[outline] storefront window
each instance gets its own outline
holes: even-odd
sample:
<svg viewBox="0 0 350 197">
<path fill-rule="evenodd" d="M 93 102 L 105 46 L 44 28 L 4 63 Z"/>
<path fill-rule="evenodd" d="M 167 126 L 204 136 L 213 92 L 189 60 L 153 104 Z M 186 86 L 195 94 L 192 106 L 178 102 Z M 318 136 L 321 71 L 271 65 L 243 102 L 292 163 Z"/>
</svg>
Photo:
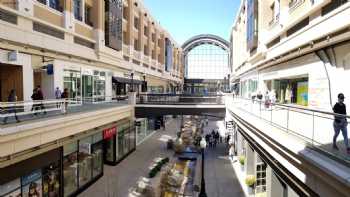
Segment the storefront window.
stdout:
<svg viewBox="0 0 350 197">
<path fill-rule="evenodd" d="M 103 168 L 103 149 L 102 140 L 103 138 L 102 133 L 98 133 L 93 136 L 92 154 L 93 168 L 93 178 L 97 177 L 98 175 L 102 174 Z"/>
<path fill-rule="evenodd" d="M 92 179 L 92 157 L 91 153 L 92 137 L 90 136 L 79 141 L 79 149 L 78 158 L 79 182 L 79 186 L 85 185 L 87 183 Z"/>
<path fill-rule="evenodd" d="M 97 99 L 94 101 L 101 101 L 105 100 L 105 87 L 106 81 L 105 72 L 94 71 L 94 97 Z"/>
<path fill-rule="evenodd" d="M 78 144 L 76 143 L 70 143 L 72 144 L 65 145 L 64 148 L 63 170 L 64 186 L 64 196 L 68 196 L 74 192 L 78 189 L 78 181 L 77 177 L 78 167 L 78 153 L 77 155 L 78 148 Z"/>
<path fill-rule="evenodd" d="M 41 170 L 37 170 L 21 178 L 22 190 L 22 196 L 25 197 L 32 197 L 36 196 L 38 197 L 42 196 L 42 174 Z"/>
<path fill-rule="evenodd" d="M 124 146 L 125 148 L 124 143 L 125 143 L 124 140 L 124 131 L 122 130 L 118 130 L 118 158 L 117 156 L 118 160 L 122 158 L 124 155 Z"/>
<path fill-rule="evenodd" d="M 72 98 L 77 99 L 81 97 L 81 76 L 80 71 L 66 70 L 64 70 L 64 89 L 67 88 L 69 93 L 69 98 Z"/>
<path fill-rule="evenodd" d="M 1 185 L 0 186 L 0 196 L 8 197 L 12 196 L 14 197 L 21 196 L 21 186 L 20 179 L 18 178 L 8 183 Z"/>
<path fill-rule="evenodd" d="M 59 165 L 61 165 L 57 162 L 56 162 L 43 169 L 43 197 L 59 197 L 60 195 L 60 170 Z"/>
</svg>

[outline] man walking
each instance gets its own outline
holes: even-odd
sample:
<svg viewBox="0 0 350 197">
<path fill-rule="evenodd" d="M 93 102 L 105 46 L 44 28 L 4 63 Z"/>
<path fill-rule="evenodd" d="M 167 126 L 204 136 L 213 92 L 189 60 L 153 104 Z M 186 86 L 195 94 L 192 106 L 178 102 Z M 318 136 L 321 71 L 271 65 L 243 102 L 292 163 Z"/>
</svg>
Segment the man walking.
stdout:
<svg viewBox="0 0 350 197">
<path fill-rule="evenodd" d="M 10 105 L 14 105 L 9 107 L 8 106 L 7 112 L 8 110 L 8 114 L 14 113 L 14 116 L 18 124 L 18 122 L 20 122 L 16 113 L 17 111 L 16 105 L 17 99 L 16 90 L 14 89 L 12 89 L 8 97 L 8 101 Z M 5 125 L 7 122 L 8 116 L 6 116 L 3 121 Z"/>
<path fill-rule="evenodd" d="M 338 150 L 340 150 L 339 149 L 336 144 L 336 141 L 338 136 L 341 130 L 344 139 L 344 143 L 346 147 L 348 155 L 349 153 L 350 155 L 350 149 L 348 141 L 347 130 L 347 124 L 348 126 L 346 115 L 346 107 L 344 103 L 344 100 L 345 98 L 343 93 L 339 93 L 338 96 L 338 102 L 334 105 L 333 110 L 335 114 L 336 112 L 335 118 L 333 124 L 334 130 L 333 145 L 333 149 Z"/>
<path fill-rule="evenodd" d="M 55 97 L 57 100 L 61 99 L 62 92 L 61 91 L 59 88 L 60 87 L 56 87 L 55 93 Z M 59 103 L 58 101 L 56 105 L 58 109 L 59 109 L 61 105 L 60 101 Z"/>
</svg>

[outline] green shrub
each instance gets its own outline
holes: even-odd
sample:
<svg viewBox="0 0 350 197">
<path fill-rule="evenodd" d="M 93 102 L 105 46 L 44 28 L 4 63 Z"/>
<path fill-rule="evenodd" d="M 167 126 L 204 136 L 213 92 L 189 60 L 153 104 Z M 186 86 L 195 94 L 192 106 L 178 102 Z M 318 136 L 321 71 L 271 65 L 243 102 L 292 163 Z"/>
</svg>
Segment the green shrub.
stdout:
<svg viewBox="0 0 350 197">
<path fill-rule="evenodd" d="M 245 156 L 241 155 L 240 157 L 239 155 L 239 163 L 242 165 L 246 164 L 245 163 Z"/>
<path fill-rule="evenodd" d="M 253 187 L 256 181 L 256 177 L 253 175 L 247 175 L 246 179 L 245 180 L 246 185 L 250 187 Z"/>
</svg>

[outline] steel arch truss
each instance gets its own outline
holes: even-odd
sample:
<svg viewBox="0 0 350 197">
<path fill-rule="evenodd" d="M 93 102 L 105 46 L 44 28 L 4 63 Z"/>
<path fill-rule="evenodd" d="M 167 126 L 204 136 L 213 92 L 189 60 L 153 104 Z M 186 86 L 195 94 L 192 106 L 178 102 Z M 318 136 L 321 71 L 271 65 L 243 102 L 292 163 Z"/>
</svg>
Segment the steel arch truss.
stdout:
<svg viewBox="0 0 350 197">
<path fill-rule="evenodd" d="M 222 38 L 218 36 L 210 34 L 201 34 L 203 35 L 198 35 L 191 38 L 185 42 L 182 46 L 183 51 L 185 56 L 193 49 L 198 46 L 206 44 L 214 45 L 219 47 L 228 52 L 230 51 L 230 49 L 229 42 Z"/>
</svg>

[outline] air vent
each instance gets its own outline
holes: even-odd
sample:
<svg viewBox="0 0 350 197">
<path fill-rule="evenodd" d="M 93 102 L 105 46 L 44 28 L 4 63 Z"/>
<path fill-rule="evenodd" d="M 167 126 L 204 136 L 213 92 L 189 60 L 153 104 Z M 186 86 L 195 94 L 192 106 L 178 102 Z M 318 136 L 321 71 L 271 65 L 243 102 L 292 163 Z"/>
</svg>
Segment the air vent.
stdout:
<svg viewBox="0 0 350 197">
<path fill-rule="evenodd" d="M 322 8 L 322 16 L 323 16 L 338 8 L 339 7 L 348 2 L 348 0 L 332 0 L 332 1 Z"/>
<path fill-rule="evenodd" d="M 44 25 L 39 23 L 34 22 L 33 25 L 33 30 L 38 32 L 46 34 L 60 39 L 64 40 L 64 32 L 58 30 L 49 26 Z"/>
<path fill-rule="evenodd" d="M 95 44 L 91 42 L 84 39 L 78 37 L 74 37 L 74 43 L 87 47 L 93 49 L 95 48 Z"/>
<path fill-rule="evenodd" d="M 17 16 L 11 13 L 4 10 L 0 9 L 0 20 L 2 20 L 12 24 L 16 24 L 17 26 Z"/>
<path fill-rule="evenodd" d="M 279 43 L 280 41 L 280 37 L 278 37 L 276 38 L 267 44 L 267 48 L 270 48 L 275 45 Z"/>
</svg>

